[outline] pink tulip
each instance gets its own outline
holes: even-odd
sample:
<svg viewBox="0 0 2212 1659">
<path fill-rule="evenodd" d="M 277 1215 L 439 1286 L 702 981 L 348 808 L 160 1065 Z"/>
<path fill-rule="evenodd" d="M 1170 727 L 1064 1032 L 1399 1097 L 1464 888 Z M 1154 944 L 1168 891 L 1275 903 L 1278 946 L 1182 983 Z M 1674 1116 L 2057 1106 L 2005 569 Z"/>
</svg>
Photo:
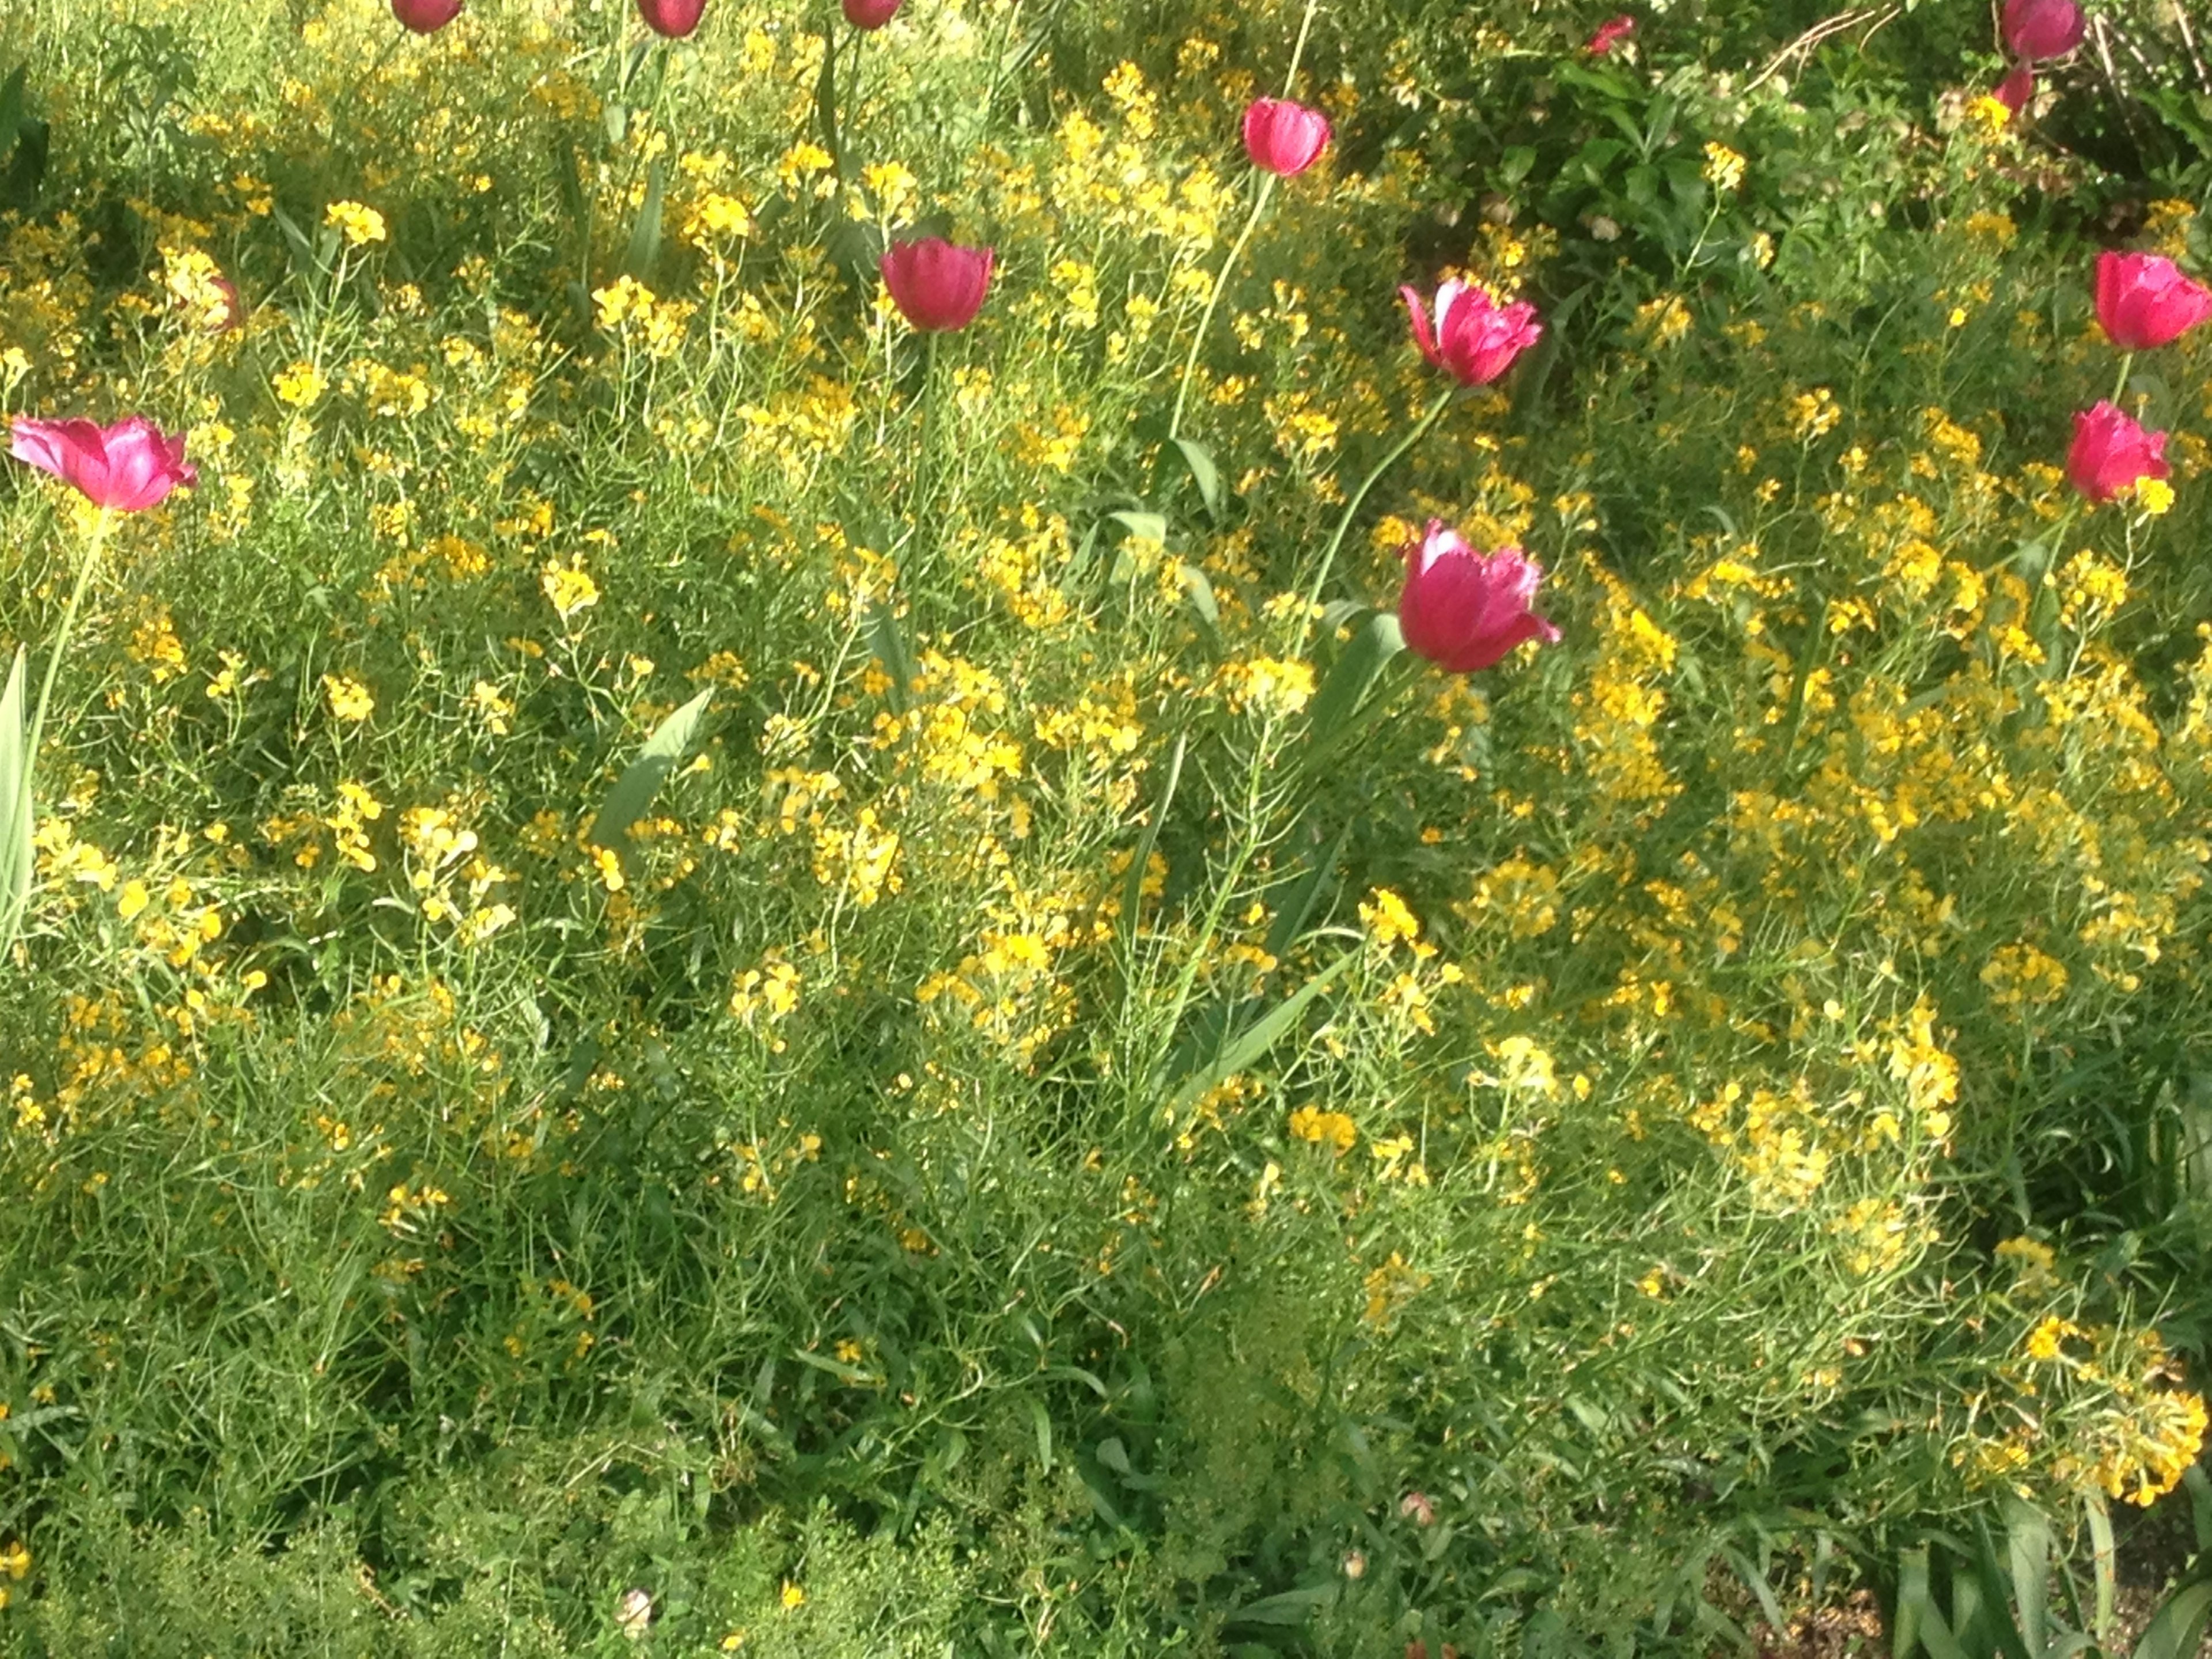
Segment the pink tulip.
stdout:
<svg viewBox="0 0 2212 1659">
<path fill-rule="evenodd" d="M 1286 178 L 1295 176 L 1310 167 L 1330 140 L 1331 131 L 1328 119 L 1319 112 L 1289 100 L 1261 98 L 1250 103 L 1243 118 L 1243 141 L 1252 164 L 1267 172 Z"/>
<path fill-rule="evenodd" d="M 2162 457 L 2167 435 L 2162 432 L 2149 433 L 2108 400 L 2075 416 L 2075 435 L 2067 460 L 2067 473 L 2073 485 L 2093 503 L 2103 503 L 2146 478 L 2164 480 L 2172 471 Z"/>
<path fill-rule="evenodd" d="M 426 35 L 438 31 L 452 21 L 462 9 L 465 0 L 392 0 L 392 9 L 396 20 L 410 31 Z"/>
<path fill-rule="evenodd" d="M 143 417 L 131 416 L 104 428 L 86 419 L 43 420 L 21 416 L 12 422 L 10 453 L 16 459 L 64 480 L 99 507 L 121 512 L 138 512 L 158 505 L 175 487 L 197 485 L 196 470 L 184 460 L 185 434 L 167 436 Z"/>
<path fill-rule="evenodd" d="M 2015 58 L 2031 63 L 2063 57 L 2080 45 L 2087 28 L 2084 15 L 2076 0 L 2007 0 L 2002 14 L 2002 32 L 2007 47 Z"/>
<path fill-rule="evenodd" d="M 2100 325 L 2115 345 L 2130 351 L 2160 348 L 2212 316 L 2212 292 L 2188 278 L 2172 260 L 2160 256 L 2106 251 L 2100 255 L 2095 271 L 2096 308 Z"/>
<path fill-rule="evenodd" d="M 886 26 L 900 9 L 904 0 L 842 0 L 842 12 L 847 20 L 854 28 L 872 32 Z"/>
<path fill-rule="evenodd" d="M 1620 42 L 1633 34 L 1637 26 L 1635 17 L 1624 14 L 1614 17 L 1600 26 L 1589 39 L 1584 49 L 1587 54 L 1593 57 L 1607 56 Z"/>
<path fill-rule="evenodd" d="M 2027 106 L 2033 94 L 2034 77 L 2032 70 L 2025 63 L 2014 66 L 1997 85 L 1991 95 L 2010 112 L 2016 115 Z"/>
<path fill-rule="evenodd" d="M 707 0 L 637 0 L 639 13 L 649 28 L 665 38 L 680 39 L 688 37 L 698 27 Z"/>
<path fill-rule="evenodd" d="M 911 241 L 894 241 L 880 259 L 881 274 L 895 303 L 912 326 L 928 332 L 964 329 L 977 314 L 985 299 L 994 266 L 994 250 L 963 247 L 934 236 Z"/>
<path fill-rule="evenodd" d="M 1522 643 L 1533 640 L 1557 642 L 1560 631 L 1530 608 L 1543 573 L 1540 566 L 1513 545 L 1486 555 L 1476 554 L 1457 532 L 1432 520 L 1422 541 L 1407 545 L 1407 574 L 1400 601 L 1399 623 L 1406 647 L 1452 672 L 1471 672 L 1490 667 Z"/>
<path fill-rule="evenodd" d="M 1503 375 L 1520 352 L 1535 342 L 1542 331 L 1534 306 L 1518 301 L 1501 307 L 1484 289 L 1453 279 L 1442 283 L 1433 302 L 1433 322 L 1419 291 L 1409 286 L 1401 289 L 1410 315 L 1413 340 L 1430 364 L 1444 368 L 1465 386 L 1487 385 Z"/>
</svg>

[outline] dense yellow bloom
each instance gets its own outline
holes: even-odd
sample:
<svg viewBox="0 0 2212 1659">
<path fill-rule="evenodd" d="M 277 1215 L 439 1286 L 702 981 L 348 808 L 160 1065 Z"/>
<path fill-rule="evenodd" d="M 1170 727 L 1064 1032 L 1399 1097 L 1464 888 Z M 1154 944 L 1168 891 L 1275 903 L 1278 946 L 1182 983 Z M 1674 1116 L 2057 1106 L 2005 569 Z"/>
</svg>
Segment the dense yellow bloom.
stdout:
<svg viewBox="0 0 2212 1659">
<path fill-rule="evenodd" d="M 325 211 L 325 223 L 338 230 L 349 246 L 358 247 L 387 240 L 386 224 L 383 216 L 377 210 L 357 202 L 342 200 L 330 204 Z"/>
</svg>

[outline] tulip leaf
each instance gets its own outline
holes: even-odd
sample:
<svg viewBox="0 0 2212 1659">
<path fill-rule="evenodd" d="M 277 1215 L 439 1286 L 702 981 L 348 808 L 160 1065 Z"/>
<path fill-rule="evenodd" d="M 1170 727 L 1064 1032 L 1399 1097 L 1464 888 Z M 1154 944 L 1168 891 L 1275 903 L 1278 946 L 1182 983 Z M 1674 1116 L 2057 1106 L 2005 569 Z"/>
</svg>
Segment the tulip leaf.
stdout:
<svg viewBox="0 0 2212 1659">
<path fill-rule="evenodd" d="M 2184 1659 L 2197 1651 L 2209 1620 L 2212 1621 L 2212 1583 L 2199 1583 L 2181 1589 L 2160 1607 L 2133 1650 L 2133 1659 Z"/>
<path fill-rule="evenodd" d="M 1210 451 L 1204 446 L 1190 439 L 1178 437 L 1172 441 L 1190 471 L 1209 518 L 1218 523 L 1223 502 L 1223 487 L 1218 468 Z"/>
<path fill-rule="evenodd" d="M 1164 544 L 1168 534 L 1168 523 L 1164 514 L 1146 510 L 1115 510 L 1107 516 L 1122 525 L 1133 538 Z"/>
<path fill-rule="evenodd" d="M 665 163 L 656 159 L 649 168 L 646 191 L 630 232 L 624 268 L 628 274 L 642 283 L 647 278 L 659 256 L 661 246 L 665 182 Z"/>
<path fill-rule="evenodd" d="M 1211 637 L 1218 637 L 1219 612 L 1218 599 L 1209 579 L 1195 566 L 1185 564 L 1179 567 L 1179 575 L 1188 599 Z"/>
<path fill-rule="evenodd" d="M 847 170 L 841 143 L 836 102 L 836 69 L 837 42 L 835 34 L 828 28 L 823 32 L 823 58 L 816 90 L 816 112 L 823 144 L 841 179 L 846 176 Z"/>
<path fill-rule="evenodd" d="M 25 652 L 19 647 L 0 702 L 0 953 L 12 947 L 27 904 L 34 862 L 33 801 L 33 757 L 28 751 L 24 713 Z"/>
<path fill-rule="evenodd" d="M 14 143 L 21 126 L 24 110 L 27 66 L 19 65 L 0 86 L 0 156 L 4 156 Z"/>
<path fill-rule="evenodd" d="M 1363 946 L 1355 946 L 1345 951 L 1297 990 L 1233 1037 L 1210 1063 L 1189 1073 L 1171 1098 L 1167 1110 L 1178 1114 L 1225 1079 L 1249 1067 L 1279 1040 L 1322 994 L 1361 953 Z"/>
<path fill-rule="evenodd" d="M 918 672 L 894 610 L 889 603 L 879 602 L 871 606 L 868 626 L 871 647 L 891 682 L 887 694 L 895 714 L 904 715 L 909 704 L 910 690 Z"/>
<path fill-rule="evenodd" d="M 712 688 L 708 688 L 671 714 L 659 725 L 608 794 L 587 835 L 594 845 L 613 849 L 627 839 L 630 828 L 649 806 L 662 783 L 690 746 L 699 722 L 711 698 Z"/>
<path fill-rule="evenodd" d="M 1312 706 L 1310 729 L 1315 744 L 1326 744 L 1354 714 L 1385 665 L 1407 647 L 1397 617 L 1389 612 L 1376 612 L 1355 633 L 1328 673 Z"/>
</svg>

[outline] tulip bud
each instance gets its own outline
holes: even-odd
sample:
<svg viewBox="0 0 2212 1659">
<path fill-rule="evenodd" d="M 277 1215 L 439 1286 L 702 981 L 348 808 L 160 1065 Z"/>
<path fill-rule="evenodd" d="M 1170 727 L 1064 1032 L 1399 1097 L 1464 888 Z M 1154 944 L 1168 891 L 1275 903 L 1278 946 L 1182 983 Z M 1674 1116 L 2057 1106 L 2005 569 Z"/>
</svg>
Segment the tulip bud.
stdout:
<svg viewBox="0 0 2212 1659">
<path fill-rule="evenodd" d="M 1329 122 L 1322 113 L 1291 101 L 1263 98 L 1252 101 L 1244 115 L 1243 134 L 1249 157 L 1255 167 L 1283 177 L 1295 176 L 1310 167 L 1331 138 Z"/>
<path fill-rule="evenodd" d="M 1419 291 L 1409 286 L 1400 290 L 1409 312 L 1414 343 L 1430 364 L 1444 368 L 1463 385 L 1486 385 L 1501 377 L 1521 351 L 1534 343 L 1542 332 L 1534 306 L 1521 301 L 1500 307 L 1485 290 L 1453 279 L 1442 284 L 1434 299 L 1433 319 Z"/>
<path fill-rule="evenodd" d="M 426 35 L 438 31 L 452 21 L 462 9 L 465 0 L 391 0 L 391 8 L 395 19 L 410 31 Z"/>
<path fill-rule="evenodd" d="M 2106 251 L 2100 255 L 2095 270 L 2096 310 L 2100 325 L 2115 345 L 2130 351 L 2161 348 L 2212 316 L 2212 292 L 2188 278 L 2172 260 L 2160 256 Z"/>
<path fill-rule="evenodd" d="M 707 0 L 637 0 L 640 15 L 649 28 L 665 38 L 682 39 L 689 36 L 698 27 Z"/>
<path fill-rule="evenodd" d="M 994 262 L 994 250 L 962 247 L 934 236 L 912 241 L 894 241 L 880 259 L 880 271 L 895 303 L 911 325 L 925 331 L 949 331 L 964 328 L 978 314 L 987 293 Z"/>
<path fill-rule="evenodd" d="M 901 9 L 903 0 L 842 0 L 842 12 L 848 23 L 857 29 L 872 32 L 886 26 Z"/>
<path fill-rule="evenodd" d="M 1471 672 L 1491 667 L 1522 643 L 1534 640 L 1557 642 L 1560 631 L 1530 609 L 1543 570 L 1517 547 L 1509 545 L 1486 556 L 1475 553 L 1456 532 L 1431 520 L 1423 539 L 1407 545 L 1407 572 L 1400 602 L 1399 623 L 1406 647 L 1452 672 Z"/>
<path fill-rule="evenodd" d="M 96 505 L 119 512 L 138 512 L 156 506 L 178 486 L 196 486 L 197 471 L 184 460 L 185 434 L 166 435 L 143 417 L 131 416 L 104 428 L 86 419 L 43 420 L 20 416 L 12 422 L 10 453 L 18 459 L 64 480 Z"/>
<path fill-rule="evenodd" d="M 2071 483 L 2093 503 L 2102 503 L 2146 479 L 2163 480 L 2170 477 L 2170 467 L 2162 457 L 2167 435 L 2164 432 L 2148 433 L 2112 402 L 2101 402 L 2090 410 L 2075 415 L 2075 435 L 2067 459 L 2067 472 Z"/>
<path fill-rule="evenodd" d="M 1584 49 L 1588 56 L 1596 57 L 1608 55 L 1620 41 L 1632 35 L 1637 26 L 1633 16 L 1624 14 L 1614 17 L 1600 26 L 1589 40 Z"/>
<path fill-rule="evenodd" d="M 2032 63 L 2064 56 L 2080 45 L 2087 27 L 2082 10 L 2075 0 L 2007 0 L 2001 23 L 2005 45 L 2015 58 Z"/>
</svg>

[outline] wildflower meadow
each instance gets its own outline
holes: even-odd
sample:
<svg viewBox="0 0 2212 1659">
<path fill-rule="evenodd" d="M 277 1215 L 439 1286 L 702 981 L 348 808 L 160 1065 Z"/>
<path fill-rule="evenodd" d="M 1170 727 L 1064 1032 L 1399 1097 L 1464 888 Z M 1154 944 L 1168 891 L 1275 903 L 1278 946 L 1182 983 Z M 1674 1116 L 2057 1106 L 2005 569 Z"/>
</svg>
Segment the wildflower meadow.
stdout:
<svg viewBox="0 0 2212 1659">
<path fill-rule="evenodd" d="M 2212 19 L 2195 0 L 1644 0 L 1629 11 L 1541 0 L 0 0 L 0 1655 L 1192 1656 L 1524 1659 L 1710 1655 L 2190 1659 L 2212 1617 Z"/>
</svg>

